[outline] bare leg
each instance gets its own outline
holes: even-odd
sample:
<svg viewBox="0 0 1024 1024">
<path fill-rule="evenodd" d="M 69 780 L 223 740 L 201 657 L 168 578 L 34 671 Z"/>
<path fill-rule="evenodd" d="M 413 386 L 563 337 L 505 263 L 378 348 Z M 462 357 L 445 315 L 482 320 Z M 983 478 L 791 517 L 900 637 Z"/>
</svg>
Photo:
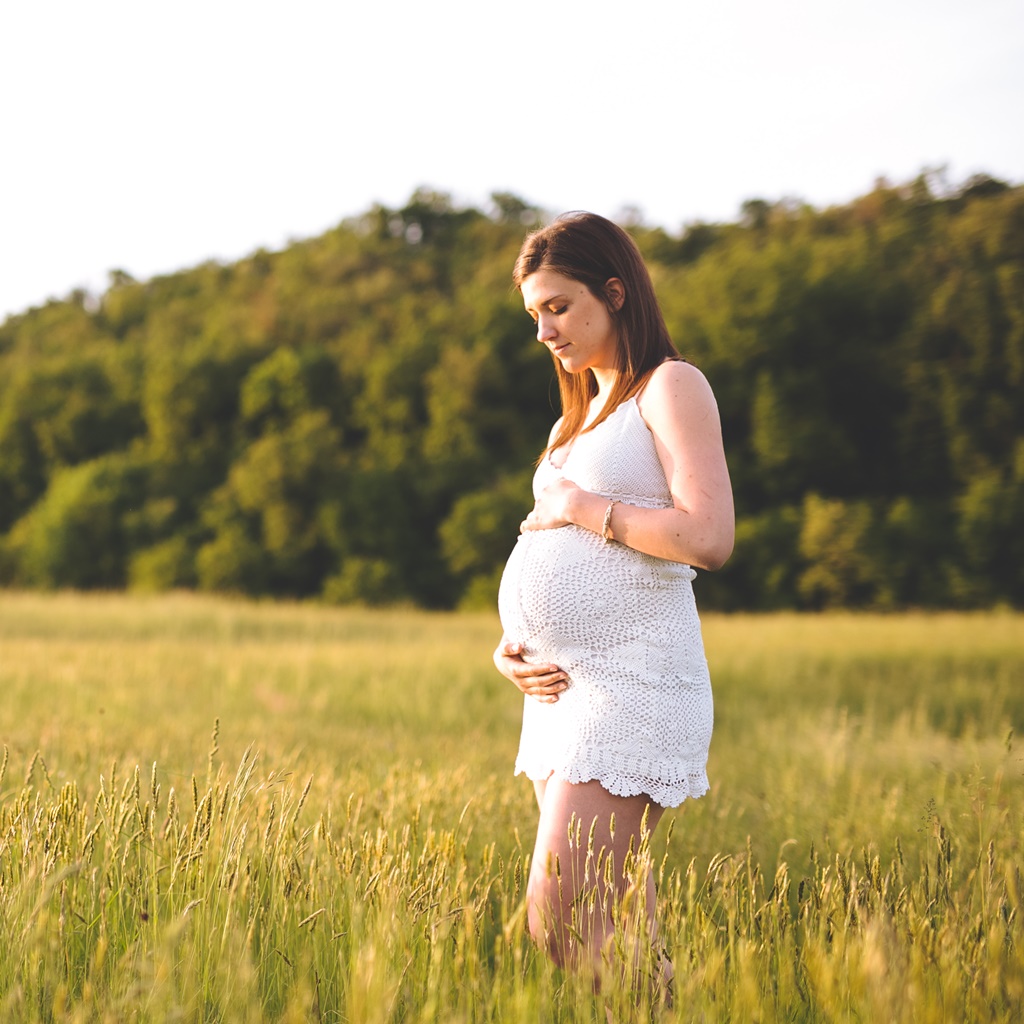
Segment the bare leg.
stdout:
<svg viewBox="0 0 1024 1024">
<path fill-rule="evenodd" d="M 544 779 L 542 780 L 534 780 L 533 784 L 539 809 L 543 812 L 544 800 L 548 779 Z"/>
<path fill-rule="evenodd" d="M 616 929 L 616 913 L 631 904 L 644 935 L 633 937 L 649 944 L 655 941 L 654 909 L 655 905 L 654 883 L 648 864 L 635 864 L 633 871 L 626 871 L 631 853 L 639 850 L 643 828 L 652 834 L 665 810 L 645 796 L 615 797 L 596 781 L 573 784 L 551 777 L 538 792 L 541 811 L 527 894 L 528 920 L 532 937 L 557 964 L 593 970 L 597 976 Z"/>
</svg>

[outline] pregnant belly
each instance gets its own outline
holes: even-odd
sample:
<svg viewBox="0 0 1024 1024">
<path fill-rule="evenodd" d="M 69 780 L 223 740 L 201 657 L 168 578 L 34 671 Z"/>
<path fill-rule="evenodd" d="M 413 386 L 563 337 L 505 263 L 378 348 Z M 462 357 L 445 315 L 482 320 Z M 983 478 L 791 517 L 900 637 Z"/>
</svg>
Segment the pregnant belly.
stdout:
<svg viewBox="0 0 1024 1024">
<path fill-rule="evenodd" d="M 528 660 L 552 660 L 559 664 L 576 649 L 592 651 L 606 645 L 610 637 L 647 619 L 648 604 L 655 604 L 668 577 L 690 579 L 693 574 L 688 567 L 654 559 L 617 544 L 607 544 L 597 535 L 574 525 L 554 530 L 530 531 L 521 536 L 506 565 L 499 590 L 499 612 L 506 637 L 524 643 Z"/>
</svg>

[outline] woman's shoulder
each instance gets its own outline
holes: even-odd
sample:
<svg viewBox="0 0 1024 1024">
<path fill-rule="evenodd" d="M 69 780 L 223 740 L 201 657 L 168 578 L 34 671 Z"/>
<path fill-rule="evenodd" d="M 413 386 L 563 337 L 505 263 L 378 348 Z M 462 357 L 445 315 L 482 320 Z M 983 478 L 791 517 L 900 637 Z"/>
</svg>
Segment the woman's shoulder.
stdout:
<svg viewBox="0 0 1024 1024">
<path fill-rule="evenodd" d="M 558 435 L 559 431 L 564 419 L 564 416 L 560 416 L 555 422 L 550 430 L 545 451 L 550 452 L 552 446 Z"/>
<path fill-rule="evenodd" d="M 673 409 L 714 406 L 714 398 L 709 384 L 703 373 L 691 363 L 679 359 L 665 361 L 655 368 L 638 397 L 638 405 L 645 419 L 670 414 Z"/>
</svg>

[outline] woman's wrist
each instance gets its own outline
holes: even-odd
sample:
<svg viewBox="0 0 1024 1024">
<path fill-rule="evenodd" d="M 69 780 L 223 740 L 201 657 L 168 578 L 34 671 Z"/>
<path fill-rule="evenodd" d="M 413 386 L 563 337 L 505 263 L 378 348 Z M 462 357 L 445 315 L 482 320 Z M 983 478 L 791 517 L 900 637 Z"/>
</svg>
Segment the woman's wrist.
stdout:
<svg viewBox="0 0 1024 1024">
<path fill-rule="evenodd" d="M 578 489 L 569 497 L 567 512 L 567 518 L 573 523 L 599 535 L 603 533 L 606 512 L 609 503 L 608 499 L 599 494 Z"/>
</svg>

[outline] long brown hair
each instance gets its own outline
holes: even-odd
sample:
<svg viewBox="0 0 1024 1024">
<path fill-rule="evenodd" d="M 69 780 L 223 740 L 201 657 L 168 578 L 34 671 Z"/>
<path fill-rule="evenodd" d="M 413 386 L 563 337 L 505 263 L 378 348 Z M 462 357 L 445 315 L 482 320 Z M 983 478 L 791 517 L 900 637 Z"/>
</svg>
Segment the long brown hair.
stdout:
<svg viewBox="0 0 1024 1024">
<path fill-rule="evenodd" d="M 680 358 L 671 340 L 655 296 L 649 273 L 635 242 L 621 227 L 598 215 L 585 212 L 566 212 L 547 226 L 526 236 L 513 270 L 513 283 L 519 290 L 527 277 L 540 270 L 550 270 L 581 283 L 606 305 L 617 329 L 619 371 L 605 406 L 587 430 L 594 428 L 622 403 L 640 391 L 655 368 L 665 360 Z M 560 393 L 563 417 L 561 426 L 545 452 L 562 447 L 582 432 L 590 401 L 597 393 L 597 382 L 591 370 L 572 375 L 563 369 L 558 359 L 552 355 Z M 618 310 L 610 300 L 605 287 L 610 278 L 620 279 L 626 296 Z"/>
</svg>

